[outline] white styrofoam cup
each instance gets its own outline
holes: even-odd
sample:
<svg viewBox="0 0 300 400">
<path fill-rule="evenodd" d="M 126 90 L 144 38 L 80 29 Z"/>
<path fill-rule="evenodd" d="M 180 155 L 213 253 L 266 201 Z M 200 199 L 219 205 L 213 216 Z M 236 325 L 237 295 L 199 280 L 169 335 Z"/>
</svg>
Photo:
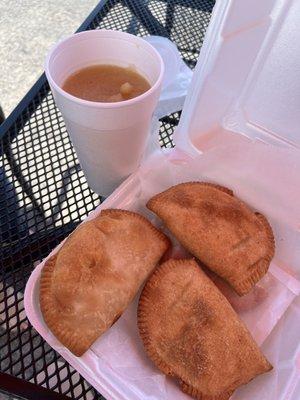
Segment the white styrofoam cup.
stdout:
<svg viewBox="0 0 300 400">
<path fill-rule="evenodd" d="M 150 129 L 152 115 L 158 101 L 164 72 L 164 65 L 161 57 L 154 47 L 142 39 L 126 33 L 110 30 L 93 30 L 75 34 L 56 44 L 51 50 L 46 59 L 45 71 L 56 103 L 64 119 L 69 134 L 90 187 L 100 195 L 107 196 L 127 177 L 138 167 L 145 148 Z M 92 102 L 75 97 L 66 92 L 62 88 L 63 83 L 69 75 L 82 68 L 96 64 L 111 64 L 126 67 L 133 67 L 149 81 L 151 88 L 140 96 L 125 101 L 112 103 Z"/>
</svg>

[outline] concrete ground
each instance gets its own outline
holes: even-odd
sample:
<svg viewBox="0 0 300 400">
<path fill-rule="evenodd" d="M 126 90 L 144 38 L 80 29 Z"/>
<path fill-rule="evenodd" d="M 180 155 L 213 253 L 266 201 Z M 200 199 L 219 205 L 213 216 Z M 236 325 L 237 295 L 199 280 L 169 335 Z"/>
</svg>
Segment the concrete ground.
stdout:
<svg viewBox="0 0 300 400">
<path fill-rule="evenodd" d="M 0 103 L 7 117 L 30 88 L 43 71 L 43 63 L 48 50 L 57 40 L 75 31 L 96 5 L 99 0 L 49 0 L 45 1 L 35 0 L 0 0 Z"/>
</svg>

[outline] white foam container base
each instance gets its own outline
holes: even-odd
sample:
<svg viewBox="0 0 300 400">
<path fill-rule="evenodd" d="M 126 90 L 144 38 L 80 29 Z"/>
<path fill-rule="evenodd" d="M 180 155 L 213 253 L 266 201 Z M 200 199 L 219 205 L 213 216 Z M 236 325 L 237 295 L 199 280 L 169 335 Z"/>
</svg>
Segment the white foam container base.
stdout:
<svg viewBox="0 0 300 400">
<path fill-rule="evenodd" d="M 274 365 L 274 371 L 257 378 L 233 394 L 234 400 L 300 400 L 300 300 L 299 294 L 300 266 L 300 137 L 299 133 L 300 119 L 299 107 L 300 101 L 299 67 L 300 63 L 300 2 L 296 0 L 217 0 L 212 18 L 184 107 L 180 123 L 174 135 L 177 149 L 151 155 L 134 175 L 130 177 L 103 203 L 87 218 L 92 218 L 104 208 L 123 208 L 140 212 L 149 217 L 151 213 L 146 210 L 145 203 L 150 196 L 171 185 L 186 180 L 203 180 L 212 181 L 232 188 L 236 195 L 267 216 L 275 232 L 276 246 L 275 264 L 286 272 L 285 284 L 293 298 L 263 342 L 262 350 Z M 190 398 L 181 392 L 175 382 L 161 374 L 147 358 L 137 333 L 135 309 L 136 303 L 132 304 L 115 325 L 92 345 L 82 357 L 77 358 L 58 342 L 48 329 L 41 315 L 38 299 L 41 263 L 33 272 L 27 284 L 25 294 L 25 310 L 30 321 L 43 338 L 101 393 L 108 399 L 129 400 L 181 400 Z"/>
<path fill-rule="evenodd" d="M 189 398 L 179 388 L 175 382 L 158 371 L 146 355 L 138 334 L 136 320 L 136 305 L 139 294 L 116 324 L 94 343 L 88 351 L 80 358 L 76 357 L 56 340 L 45 324 L 39 307 L 39 280 L 44 261 L 33 272 L 27 284 L 25 294 L 25 310 L 30 321 L 43 338 L 101 393 L 108 399 L 135 400 L 139 399 L 148 400 L 181 400 Z M 299 305 L 300 281 L 284 271 L 280 278 L 283 285 L 287 288 L 278 301 L 274 309 L 267 310 L 260 321 L 260 309 L 256 310 L 254 318 L 261 326 L 248 326 L 258 343 L 262 344 L 262 349 L 274 366 L 272 372 L 258 378 L 235 393 L 232 399 L 241 400 L 252 400 L 256 398 L 275 400 L 286 399 L 284 390 L 292 391 L 289 400 L 299 400 L 294 391 L 297 380 L 298 369 L 300 365 L 300 348 L 298 339 L 300 310 Z M 193 181 L 195 170 L 189 171 L 189 163 L 197 163 L 209 166 L 211 161 L 208 154 L 201 156 L 201 160 L 182 161 L 180 152 L 176 157 L 172 155 L 157 154 L 137 173 L 130 178 L 109 198 L 90 214 L 86 220 L 93 218 L 105 208 L 120 208 L 140 212 L 157 224 L 158 220 L 144 207 L 147 199 L 160 190 L 182 180 L 189 176 Z M 213 172 L 210 167 L 208 173 L 201 175 L 200 180 L 216 181 L 231 187 L 240 187 L 237 194 L 255 208 L 260 204 L 263 211 L 270 219 L 278 240 L 284 243 L 277 251 L 283 254 L 289 250 L 289 244 L 284 242 L 292 233 L 285 229 L 288 218 L 276 219 L 273 214 L 278 215 L 278 207 L 266 212 L 269 194 L 263 191 L 258 195 L 236 183 L 242 178 L 234 175 L 229 159 L 224 159 L 222 165 L 226 169 L 216 168 Z M 269 313 L 275 313 L 270 320 L 271 327 L 265 326 L 264 319 Z M 247 178 L 248 186 L 256 172 L 255 168 Z M 273 264 L 270 268 L 273 272 L 280 268 Z M 58 252 L 61 243 L 49 256 Z M 291 330 L 291 320 L 297 332 Z M 280 264 L 280 256 L 274 260 Z M 288 150 L 278 150 L 284 154 Z M 157 178 L 165 174 L 163 180 Z M 284 385 L 280 380 L 284 377 Z M 278 193 L 274 192 L 275 199 Z M 282 305 L 284 310 L 279 311 Z M 262 397 L 267 393 L 268 397 Z"/>
</svg>

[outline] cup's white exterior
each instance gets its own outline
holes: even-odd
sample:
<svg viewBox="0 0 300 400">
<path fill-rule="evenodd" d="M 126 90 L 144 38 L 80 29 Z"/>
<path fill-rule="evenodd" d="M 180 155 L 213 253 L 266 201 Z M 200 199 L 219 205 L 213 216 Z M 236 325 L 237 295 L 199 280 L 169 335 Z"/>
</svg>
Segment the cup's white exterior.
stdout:
<svg viewBox="0 0 300 400">
<path fill-rule="evenodd" d="M 145 148 L 150 128 L 151 118 L 159 97 L 164 69 L 163 62 L 158 52 L 148 43 L 142 39 L 126 33 L 107 30 L 94 30 L 75 34 L 54 46 L 47 57 L 45 69 L 50 86 L 57 105 L 61 112 L 81 165 L 90 186 L 96 193 L 107 196 L 131 173 L 138 167 Z M 76 70 L 94 64 L 112 64 L 127 67 L 132 67 L 148 79 L 151 87 L 147 92 L 133 99 L 115 103 L 102 103 L 87 101 L 73 96 L 64 91 L 61 87 L 65 79 Z"/>
</svg>

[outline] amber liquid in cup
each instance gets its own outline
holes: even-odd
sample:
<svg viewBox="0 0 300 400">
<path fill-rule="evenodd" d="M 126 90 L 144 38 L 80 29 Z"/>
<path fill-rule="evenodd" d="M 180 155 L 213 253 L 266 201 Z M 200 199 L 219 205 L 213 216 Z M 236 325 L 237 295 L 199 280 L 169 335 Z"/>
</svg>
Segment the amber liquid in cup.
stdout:
<svg viewBox="0 0 300 400">
<path fill-rule="evenodd" d="M 85 100 L 97 102 L 118 102 L 130 99 L 138 96 L 150 89 L 150 84 L 146 79 L 132 68 L 126 68 L 114 65 L 93 65 L 79 70 L 68 77 L 63 84 L 62 89 L 74 96 Z"/>
</svg>

